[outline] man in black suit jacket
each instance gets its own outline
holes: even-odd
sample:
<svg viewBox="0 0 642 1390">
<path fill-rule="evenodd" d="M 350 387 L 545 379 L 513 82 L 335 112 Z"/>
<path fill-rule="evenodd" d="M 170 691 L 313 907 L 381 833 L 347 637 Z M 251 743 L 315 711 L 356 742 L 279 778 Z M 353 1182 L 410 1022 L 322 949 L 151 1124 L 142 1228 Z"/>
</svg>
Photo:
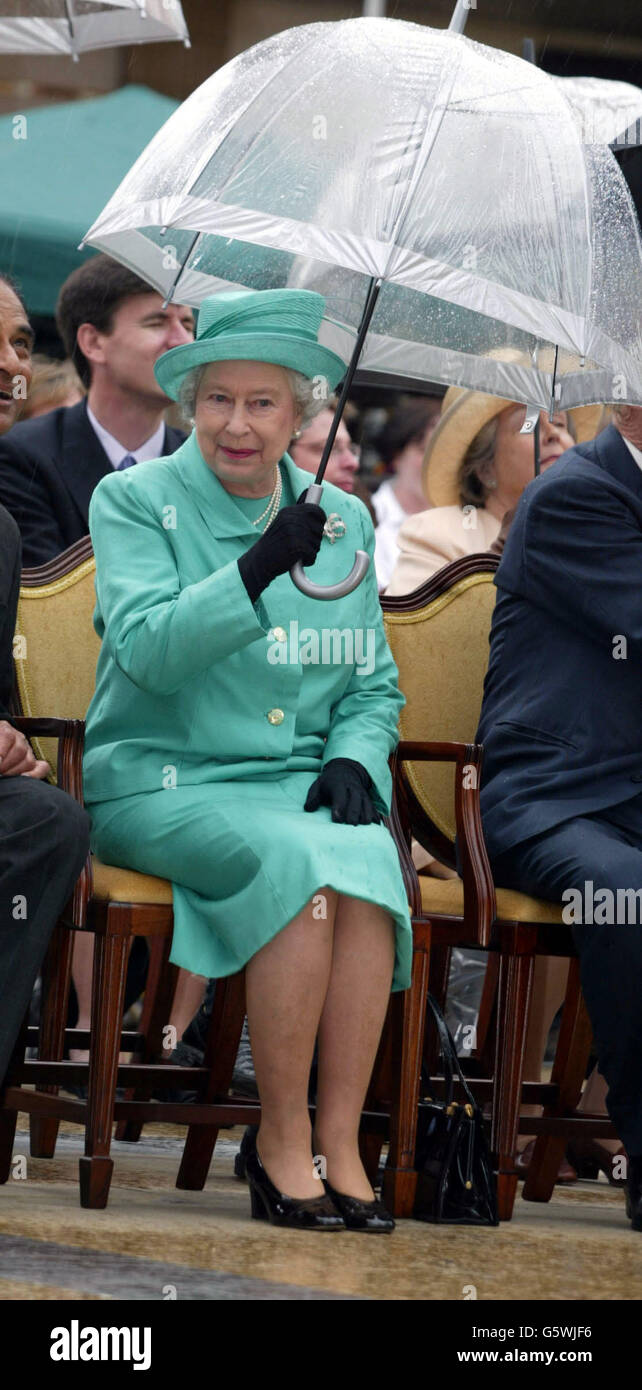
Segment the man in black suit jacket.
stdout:
<svg viewBox="0 0 642 1390">
<path fill-rule="evenodd" d="M 20 538 L 17 526 L 5 509 L 0 506 L 0 1088 L 52 931 L 85 861 L 89 843 L 89 819 L 84 810 L 61 790 L 44 782 L 49 764 L 36 759 L 25 737 L 14 728 L 8 714 L 13 678 L 13 644 L 21 569 Z M 25 309 L 13 286 L 0 275 L 0 396 L 12 398 L 14 384 L 20 376 L 28 383 L 31 377 L 30 338 Z M 0 417 L 0 434 L 11 421 L 11 408 Z"/>
<path fill-rule="evenodd" d="M 615 412 L 616 422 L 593 441 L 570 450 L 524 490 L 495 580 L 498 591 L 478 738 L 485 748 L 481 793 L 484 832 L 496 883 L 561 903 L 580 955 L 583 990 L 592 1023 L 599 1066 L 610 1088 L 606 1105 L 629 1156 L 629 1210 L 635 1229 L 642 1230 L 642 696 L 642 409 L 622 407 Z"/>
<path fill-rule="evenodd" d="M 88 392 L 86 400 L 16 425 L 0 442 L 0 500 L 16 520 L 22 536 L 23 566 L 36 566 L 49 561 L 88 532 L 88 507 L 94 488 L 103 476 L 117 468 L 175 451 L 185 438 L 184 432 L 164 426 L 163 413 L 169 402 L 156 383 L 152 367 L 162 352 L 191 340 L 194 332 L 194 317 L 189 307 L 171 304 L 164 310 L 162 297 L 141 279 L 105 255 L 95 256 L 78 268 L 62 286 L 57 309 L 58 327 L 66 347 Z"/>
</svg>

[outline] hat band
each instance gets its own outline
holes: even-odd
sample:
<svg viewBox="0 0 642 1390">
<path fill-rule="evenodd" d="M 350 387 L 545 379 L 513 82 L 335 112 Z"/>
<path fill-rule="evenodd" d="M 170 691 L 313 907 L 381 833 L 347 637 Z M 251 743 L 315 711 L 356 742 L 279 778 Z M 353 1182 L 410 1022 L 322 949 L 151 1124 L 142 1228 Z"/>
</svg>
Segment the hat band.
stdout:
<svg viewBox="0 0 642 1390">
<path fill-rule="evenodd" d="M 317 344 L 317 333 L 320 322 L 318 312 L 314 308 L 310 314 L 306 306 L 302 307 L 302 312 L 280 312 L 276 323 L 273 305 L 258 305 L 254 303 L 245 313 L 236 306 L 227 314 L 223 314 L 197 334 L 197 341 L 210 340 L 223 335 L 231 330 L 236 335 L 254 335 L 258 332 L 272 332 L 278 335 L 290 333 L 311 343 Z"/>
</svg>

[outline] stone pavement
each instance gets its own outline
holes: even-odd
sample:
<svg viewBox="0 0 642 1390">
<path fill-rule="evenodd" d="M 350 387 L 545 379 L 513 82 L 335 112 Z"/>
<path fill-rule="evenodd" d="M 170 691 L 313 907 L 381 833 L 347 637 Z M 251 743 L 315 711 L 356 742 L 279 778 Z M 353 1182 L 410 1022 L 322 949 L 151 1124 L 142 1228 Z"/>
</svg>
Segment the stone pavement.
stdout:
<svg viewBox="0 0 642 1390">
<path fill-rule="evenodd" d="M 243 1131 L 225 1131 L 219 1140 L 204 1192 L 179 1191 L 175 1186 L 184 1134 L 175 1127 L 147 1126 L 138 1145 L 113 1143 L 115 1168 L 108 1208 L 100 1212 L 83 1210 L 79 1205 L 77 1173 L 83 1133 L 78 1126 L 63 1124 L 54 1160 L 29 1158 L 26 1116 L 20 1115 L 16 1148 L 15 1175 L 0 1191 L 0 1300 L 355 1300 L 440 1301 L 476 1297 L 480 1300 L 637 1300 L 642 1298 L 642 1236 L 632 1232 L 625 1216 L 623 1195 L 601 1180 L 558 1189 L 550 1205 L 526 1203 L 518 1196 L 513 1221 L 496 1229 L 437 1227 L 413 1221 L 400 1222 L 393 1236 L 375 1238 L 348 1232 L 322 1235 L 281 1230 L 250 1220 L 247 1186 L 233 1176 L 233 1158 Z"/>
</svg>

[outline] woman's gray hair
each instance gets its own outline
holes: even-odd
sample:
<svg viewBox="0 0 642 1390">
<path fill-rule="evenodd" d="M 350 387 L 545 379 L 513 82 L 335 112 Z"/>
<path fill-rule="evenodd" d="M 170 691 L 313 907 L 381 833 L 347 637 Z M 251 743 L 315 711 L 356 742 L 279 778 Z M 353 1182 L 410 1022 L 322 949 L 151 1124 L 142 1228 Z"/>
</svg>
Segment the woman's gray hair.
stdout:
<svg viewBox="0 0 642 1390">
<path fill-rule="evenodd" d="M 284 368 L 291 390 L 296 412 L 302 416 L 299 428 L 302 433 L 320 412 L 329 407 L 331 396 L 327 381 L 321 377 L 310 379 L 294 369 Z M 210 364 L 204 363 L 188 372 L 181 383 L 178 400 L 183 414 L 188 422 L 193 425 L 197 396 L 203 373 Z"/>
</svg>

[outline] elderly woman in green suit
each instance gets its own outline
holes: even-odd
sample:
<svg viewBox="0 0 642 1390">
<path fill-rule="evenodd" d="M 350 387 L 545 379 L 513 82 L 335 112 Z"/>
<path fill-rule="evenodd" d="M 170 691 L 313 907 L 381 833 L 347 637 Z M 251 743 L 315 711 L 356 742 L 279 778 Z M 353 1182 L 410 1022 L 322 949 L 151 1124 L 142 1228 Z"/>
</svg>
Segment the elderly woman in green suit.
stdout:
<svg viewBox="0 0 642 1390">
<path fill-rule="evenodd" d="M 95 694 L 88 713 L 84 778 L 95 851 L 103 860 L 172 880 L 175 922 L 171 960 L 195 973 L 218 978 L 246 967 L 248 1017 L 262 1116 L 255 1148 L 246 1161 L 254 1216 L 309 1229 L 389 1230 L 395 1224 L 373 1194 L 357 1150 L 359 1120 L 391 991 L 409 987 L 412 946 L 410 919 L 396 848 L 380 816 L 389 812 L 391 785 L 388 758 L 397 741 L 397 717 L 403 701 L 382 624 L 373 563 L 362 585 L 343 597 L 321 602 L 298 591 L 288 572 L 299 559 L 323 585 L 344 578 L 357 547 L 374 553 L 374 529 L 363 503 L 325 484 L 322 507 L 297 505 L 311 480 L 286 453 L 291 437 L 312 418 L 346 370 L 342 360 L 317 341 L 325 300 L 308 291 L 222 291 L 202 304 L 196 341 L 166 353 L 156 365 L 157 379 L 170 397 L 182 400 L 195 422 L 191 435 L 173 455 L 108 475 L 93 493 L 89 519 L 96 560 L 96 629 L 102 640 Z M 307 1107 L 309 1071 L 318 1038 L 318 1088 L 314 1136 Z M 313 1153 L 325 1160 L 321 1187 Z"/>
</svg>

